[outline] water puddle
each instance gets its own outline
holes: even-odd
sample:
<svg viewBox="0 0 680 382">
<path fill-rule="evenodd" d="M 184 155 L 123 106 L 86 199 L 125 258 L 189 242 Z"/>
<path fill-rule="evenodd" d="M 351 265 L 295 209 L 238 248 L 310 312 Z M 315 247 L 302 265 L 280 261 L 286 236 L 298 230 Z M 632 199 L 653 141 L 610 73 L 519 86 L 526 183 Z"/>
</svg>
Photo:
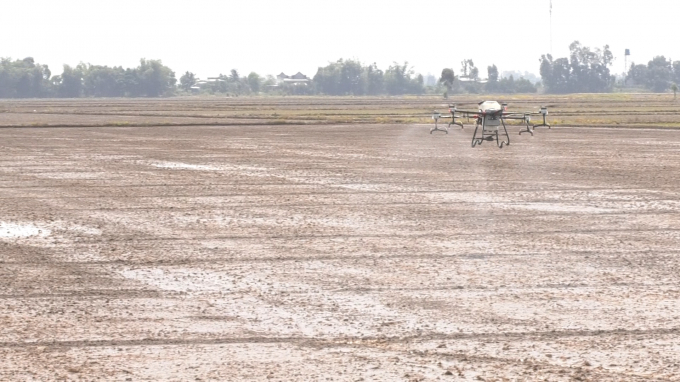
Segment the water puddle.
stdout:
<svg viewBox="0 0 680 382">
<path fill-rule="evenodd" d="M 21 224 L 4 222 L 0 222 L 0 239 L 5 238 L 25 238 L 38 236 L 41 237 L 50 236 L 51 231 L 47 229 L 39 227 L 33 224 Z"/>
<path fill-rule="evenodd" d="M 216 171 L 221 169 L 215 166 L 205 165 L 197 165 L 178 162 L 156 162 L 149 164 L 155 167 L 161 168 L 178 169 L 199 170 L 206 171 Z"/>
</svg>

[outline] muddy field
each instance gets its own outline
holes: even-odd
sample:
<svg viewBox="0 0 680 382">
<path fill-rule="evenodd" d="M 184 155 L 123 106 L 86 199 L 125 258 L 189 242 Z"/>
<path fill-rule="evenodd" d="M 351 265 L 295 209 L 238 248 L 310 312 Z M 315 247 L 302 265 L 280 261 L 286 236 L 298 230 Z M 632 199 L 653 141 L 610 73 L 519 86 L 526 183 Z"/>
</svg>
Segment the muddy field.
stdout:
<svg viewBox="0 0 680 382">
<path fill-rule="evenodd" d="M 242 99 L 231 101 L 14 101 L 0 104 L 0 233 L 0 380 L 342 380 L 538 380 L 561 381 L 680 380 L 680 129 L 596 128 L 565 123 L 552 129 L 537 128 L 533 138 L 511 127 L 511 145 L 501 150 L 488 143 L 471 149 L 472 126 L 429 135 L 429 126 L 405 118 L 426 118 L 415 111 L 441 107 L 441 99 L 396 100 L 379 114 L 367 100 L 323 101 Z M 515 100 L 528 108 L 554 101 L 554 119 L 563 121 L 580 108 L 606 119 L 599 103 L 587 99 L 568 104 L 557 99 Z M 644 125 L 662 106 L 634 101 Z M 663 124 L 680 121 L 678 108 L 663 101 Z M 399 124 L 377 118 L 404 118 Z"/>
</svg>

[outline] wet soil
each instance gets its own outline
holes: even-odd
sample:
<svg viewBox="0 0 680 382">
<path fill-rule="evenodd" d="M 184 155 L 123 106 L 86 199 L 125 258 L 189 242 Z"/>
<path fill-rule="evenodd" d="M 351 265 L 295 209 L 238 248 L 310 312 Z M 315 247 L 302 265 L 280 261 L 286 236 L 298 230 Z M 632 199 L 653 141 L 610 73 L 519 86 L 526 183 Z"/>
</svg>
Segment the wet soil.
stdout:
<svg viewBox="0 0 680 382">
<path fill-rule="evenodd" d="M 413 380 L 680 380 L 680 130 L 538 128 L 534 137 L 511 130 L 511 145 L 500 150 L 489 142 L 470 148 L 471 128 L 429 135 L 429 125 L 347 125 L 46 128 L 5 128 L 0 130 L 0 328 L 0 380 Z"/>
</svg>

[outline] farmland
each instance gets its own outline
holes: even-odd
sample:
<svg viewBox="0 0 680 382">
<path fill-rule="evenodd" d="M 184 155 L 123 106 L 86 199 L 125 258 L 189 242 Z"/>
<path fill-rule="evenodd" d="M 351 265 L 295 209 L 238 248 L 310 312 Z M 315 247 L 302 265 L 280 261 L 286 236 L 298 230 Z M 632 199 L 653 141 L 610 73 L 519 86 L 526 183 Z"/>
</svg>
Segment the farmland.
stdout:
<svg viewBox="0 0 680 382">
<path fill-rule="evenodd" d="M 501 150 L 489 143 L 471 149 L 472 124 L 429 135 L 431 111 L 455 102 L 459 108 L 474 108 L 475 97 L 332 98 L 320 97 L 34 100 L 0 101 L 0 380 L 466 380 L 680 380 L 680 108 L 667 93 L 504 97 L 512 110 L 533 110 L 548 104 L 553 129 L 537 128 L 533 138 L 510 126 L 511 145 Z"/>
</svg>

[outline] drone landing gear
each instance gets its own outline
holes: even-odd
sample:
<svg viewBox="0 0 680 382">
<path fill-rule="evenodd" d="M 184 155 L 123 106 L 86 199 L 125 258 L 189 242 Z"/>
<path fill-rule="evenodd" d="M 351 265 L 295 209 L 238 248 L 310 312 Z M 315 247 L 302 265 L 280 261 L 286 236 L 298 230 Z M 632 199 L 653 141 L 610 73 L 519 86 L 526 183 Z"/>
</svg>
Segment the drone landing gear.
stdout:
<svg viewBox="0 0 680 382">
<path fill-rule="evenodd" d="M 463 123 L 459 122 L 456 121 L 456 118 L 460 118 L 455 115 L 455 108 L 450 110 L 451 114 L 451 117 L 449 117 L 453 120 L 448 124 L 448 127 L 450 127 L 453 125 L 457 125 L 461 127 L 461 129 L 464 129 L 464 127 Z"/>
<path fill-rule="evenodd" d="M 464 125 L 460 122 L 456 122 L 454 117 L 454 121 L 453 121 L 450 123 L 449 123 L 448 127 L 451 127 L 451 125 L 457 125 L 461 127 L 461 129 L 464 129 Z"/>
<path fill-rule="evenodd" d="M 448 128 L 446 127 L 442 128 L 438 128 L 438 126 L 433 127 L 435 128 L 430 129 L 430 134 L 431 134 L 435 131 L 441 131 L 446 132 L 447 135 L 448 133 Z"/>
<path fill-rule="evenodd" d="M 446 116 L 442 116 L 440 113 L 435 110 L 433 113 L 432 118 L 435 122 L 435 127 L 430 129 L 430 134 L 435 131 L 443 131 L 447 133 L 448 135 L 448 127 L 440 128 L 438 126 L 438 120 L 441 118 L 447 118 Z"/>
<path fill-rule="evenodd" d="M 551 129 L 551 125 L 547 123 L 546 118 L 547 113 L 547 109 L 543 108 L 542 108 L 540 113 L 541 113 L 543 117 L 543 121 L 541 124 L 535 125 L 532 127 L 535 129 L 537 127 L 545 126 Z"/>
<path fill-rule="evenodd" d="M 430 129 L 430 134 L 435 131 L 442 131 L 447 133 L 448 135 L 448 129 L 453 125 L 457 125 L 464 129 L 464 125 L 462 123 L 453 121 L 454 122 L 449 123 L 448 126 L 441 128 L 439 128 L 436 119 L 435 122 L 435 127 Z"/>
<path fill-rule="evenodd" d="M 520 130 L 519 133 L 520 136 L 523 132 L 527 132 L 529 133 L 533 136 L 534 135 L 532 130 L 530 129 L 534 126 L 529 125 L 529 123 L 527 122 L 525 130 Z"/>
<path fill-rule="evenodd" d="M 460 122 L 456 121 L 456 118 L 460 118 L 455 115 L 455 107 L 452 109 L 450 109 L 450 116 L 446 115 L 442 115 L 442 114 L 435 110 L 433 113 L 432 118 L 435 122 L 435 127 L 429 130 L 431 135 L 435 131 L 445 131 L 448 135 L 448 129 L 453 125 L 457 125 L 464 129 L 464 125 Z M 438 120 L 442 118 L 450 118 L 451 120 L 447 127 L 443 128 L 443 129 L 438 127 Z"/>
<path fill-rule="evenodd" d="M 498 128 L 494 130 L 485 130 L 482 123 L 478 122 L 475 128 L 471 144 L 473 148 L 477 145 L 481 145 L 485 141 L 496 141 L 498 147 L 502 148 L 506 145 L 510 145 L 510 138 L 506 128 L 505 123 L 501 120 L 504 131 L 505 138 L 502 141 L 500 131 Z M 478 132 L 480 126 L 482 126 L 481 136 L 478 136 L 477 132 Z"/>
</svg>

